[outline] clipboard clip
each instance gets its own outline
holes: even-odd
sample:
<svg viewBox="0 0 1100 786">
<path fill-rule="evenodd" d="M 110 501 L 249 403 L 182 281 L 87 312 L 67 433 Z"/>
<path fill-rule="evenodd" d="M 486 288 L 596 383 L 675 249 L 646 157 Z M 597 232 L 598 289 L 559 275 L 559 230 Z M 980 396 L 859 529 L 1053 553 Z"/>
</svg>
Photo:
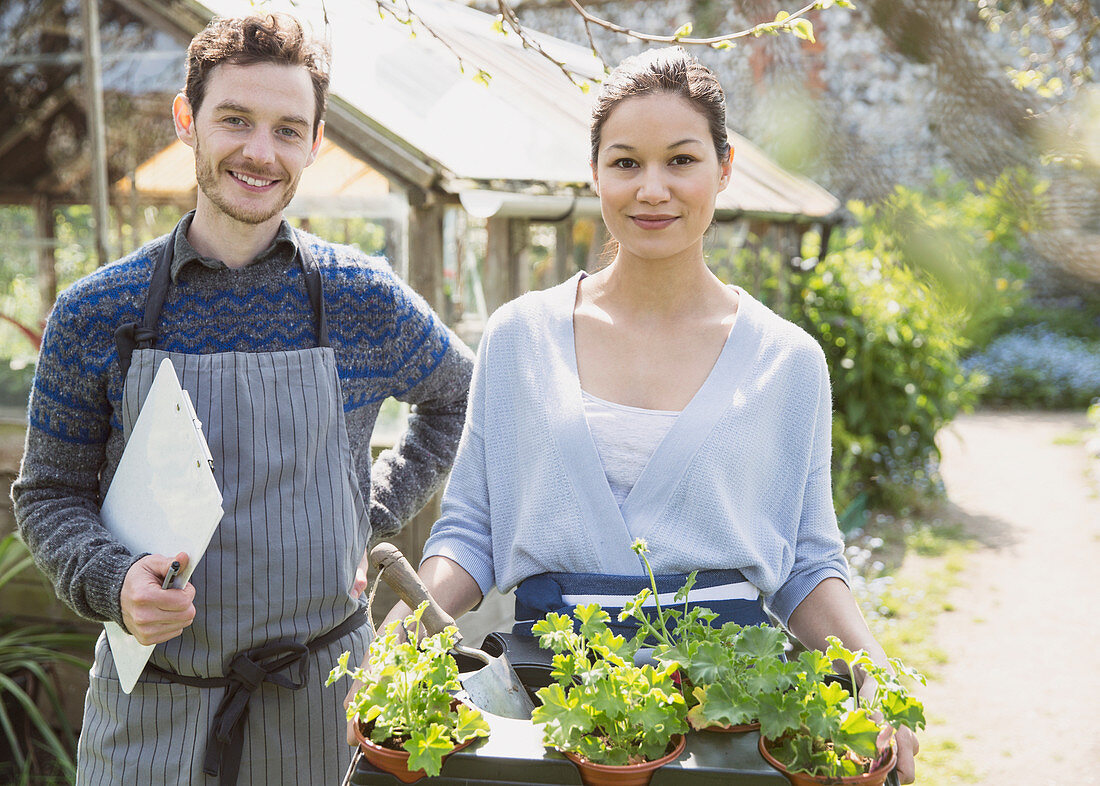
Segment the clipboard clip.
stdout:
<svg viewBox="0 0 1100 786">
<path fill-rule="evenodd" d="M 182 399 L 187 408 L 189 416 L 196 431 L 202 434 L 202 423 L 198 418 L 187 390 L 183 388 L 182 393 Z M 215 466 L 213 459 L 208 446 L 204 437 L 200 442 L 204 456 L 210 469 L 213 470 Z M 181 406 L 177 404 L 177 410 Z"/>
</svg>

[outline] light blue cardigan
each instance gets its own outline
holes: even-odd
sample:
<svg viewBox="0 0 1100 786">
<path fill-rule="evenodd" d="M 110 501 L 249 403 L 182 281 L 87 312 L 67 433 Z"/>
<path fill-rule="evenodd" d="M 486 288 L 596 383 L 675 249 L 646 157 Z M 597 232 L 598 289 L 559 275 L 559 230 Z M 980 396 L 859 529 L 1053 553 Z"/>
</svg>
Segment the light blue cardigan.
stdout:
<svg viewBox="0 0 1100 786">
<path fill-rule="evenodd" d="M 479 349 L 462 439 L 442 503 L 442 514 L 425 545 L 424 556 L 442 555 L 457 561 L 486 592 L 493 584 L 505 592 L 529 576 L 545 572 L 580 572 L 638 575 L 645 571 L 630 547 L 635 537 L 646 538 L 655 573 L 685 573 L 697 569 L 739 568 L 760 590 L 773 613 L 785 624 L 793 610 L 821 580 L 834 575 L 848 582 L 848 569 L 831 499 L 831 397 L 824 353 L 809 335 L 739 289 L 740 309 L 725 345 L 709 376 L 654 453 L 620 510 L 613 496 L 585 420 L 574 347 L 573 310 L 580 273 L 561 285 L 523 296 L 497 310 L 490 320 Z"/>
</svg>

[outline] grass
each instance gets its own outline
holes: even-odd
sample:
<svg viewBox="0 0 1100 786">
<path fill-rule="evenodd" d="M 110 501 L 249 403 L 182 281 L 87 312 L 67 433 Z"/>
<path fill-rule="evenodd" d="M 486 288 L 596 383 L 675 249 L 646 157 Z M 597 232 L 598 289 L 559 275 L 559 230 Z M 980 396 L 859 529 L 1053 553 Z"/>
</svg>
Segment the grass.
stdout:
<svg viewBox="0 0 1100 786">
<path fill-rule="evenodd" d="M 961 524 L 947 519 L 943 510 L 933 509 L 914 519 L 897 519 L 884 514 L 876 514 L 856 543 L 872 555 L 853 561 L 871 566 L 867 590 L 856 592 L 871 629 L 885 649 L 934 680 L 939 669 L 948 662 L 949 656 L 935 641 L 935 623 L 941 613 L 957 611 L 948 596 L 961 584 L 960 576 L 976 543 Z M 978 783 L 979 777 L 955 740 L 936 732 L 937 727 L 943 728 L 944 720 L 929 716 L 928 728 L 920 737 L 921 746 L 917 761 L 917 786 L 962 786 Z"/>
<path fill-rule="evenodd" d="M 1079 446 L 1084 444 L 1089 434 L 1088 430 L 1084 429 L 1079 429 L 1056 436 L 1052 441 L 1054 445 L 1063 446 Z"/>
<path fill-rule="evenodd" d="M 978 783 L 979 776 L 973 769 L 972 765 L 961 755 L 959 745 L 952 739 L 935 735 L 934 732 L 922 734 L 920 750 L 917 759 L 917 777 L 914 786 L 962 786 Z M 929 727 L 935 729 L 935 720 L 929 718 Z"/>
</svg>

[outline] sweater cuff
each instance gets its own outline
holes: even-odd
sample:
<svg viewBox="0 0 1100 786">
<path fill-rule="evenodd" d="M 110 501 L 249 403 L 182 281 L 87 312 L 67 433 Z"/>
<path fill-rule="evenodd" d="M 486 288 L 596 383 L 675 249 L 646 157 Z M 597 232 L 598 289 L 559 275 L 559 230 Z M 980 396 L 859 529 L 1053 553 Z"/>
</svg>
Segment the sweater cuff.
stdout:
<svg viewBox="0 0 1100 786">
<path fill-rule="evenodd" d="M 808 573 L 790 577 L 786 583 L 775 593 L 767 599 L 767 605 L 784 626 L 788 626 L 789 618 L 793 612 L 810 593 L 826 578 L 837 577 L 849 585 L 849 578 L 846 572 L 834 566 L 824 566 Z"/>
<path fill-rule="evenodd" d="M 442 556 L 450 559 L 470 574 L 477 583 L 484 598 L 488 591 L 493 587 L 495 578 L 491 559 L 486 560 L 485 556 L 462 541 L 442 539 L 434 540 L 430 539 L 426 546 L 421 559 L 421 564 L 428 558 L 434 556 Z"/>
<path fill-rule="evenodd" d="M 100 569 L 103 583 L 100 590 L 89 593 L 89 600 L 96 612 L 102 615 L 105 619 L 116 623 L 128 633 L 130 632 L 123 622 L 123 616 L 121 606 L 121 592 L 125 578 L 130 568 L 138 561 L 150 553 L 144 552 L 133 556 L 125 555 L 121 559 L 113 558 L 104 562 Z"/>
<path fill-rule="evenodd" d="M 369 505 L 369 517 L 371 529 L 369 540 L 372 544 L 384 539 L 390 538 L 398 534 L 402 528 L 402 523 L 387 507 L 372 498 Z"/>
</svg>

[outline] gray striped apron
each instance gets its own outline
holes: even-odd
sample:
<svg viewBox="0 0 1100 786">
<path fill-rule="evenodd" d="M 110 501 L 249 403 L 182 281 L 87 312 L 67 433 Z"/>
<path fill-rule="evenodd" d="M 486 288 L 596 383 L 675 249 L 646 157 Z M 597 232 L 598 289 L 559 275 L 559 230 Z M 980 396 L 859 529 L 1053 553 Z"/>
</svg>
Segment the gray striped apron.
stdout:
<svg viewBox="0 0 1100 786">
<path fill-rule="evenodd" d="M 352 756 L 345 740 L 344 688 L 322 686 L 339 653 L 351 649 L 353 663 L 362 659 L 367 641 L 361 602 L 349 596 L 355 572 L 370 535 L 369 520 L 357 479 L 343 415 L 343 399 L 333 351 L 328 345 L 319 270 L 305 246 L 298 249 L 315 315 L 320 347 L 295 351 L 198 355 L 152 349 L 157 321 L 168 284 L 174 233 L 157 262 L 142 323 L 120 327 L 120 364 L 125 378 L 122 419 L 127 437 L 161 360 L 169 357 L 192 400 L 210 446 L 225 513 L 195 574 L 197 618 L 180 636 L 158 646 L 132 694 L 122 693 L 105 635 L 97 642 L 78 753 L 78 784 L 337 784 Z"/>
</svg>

